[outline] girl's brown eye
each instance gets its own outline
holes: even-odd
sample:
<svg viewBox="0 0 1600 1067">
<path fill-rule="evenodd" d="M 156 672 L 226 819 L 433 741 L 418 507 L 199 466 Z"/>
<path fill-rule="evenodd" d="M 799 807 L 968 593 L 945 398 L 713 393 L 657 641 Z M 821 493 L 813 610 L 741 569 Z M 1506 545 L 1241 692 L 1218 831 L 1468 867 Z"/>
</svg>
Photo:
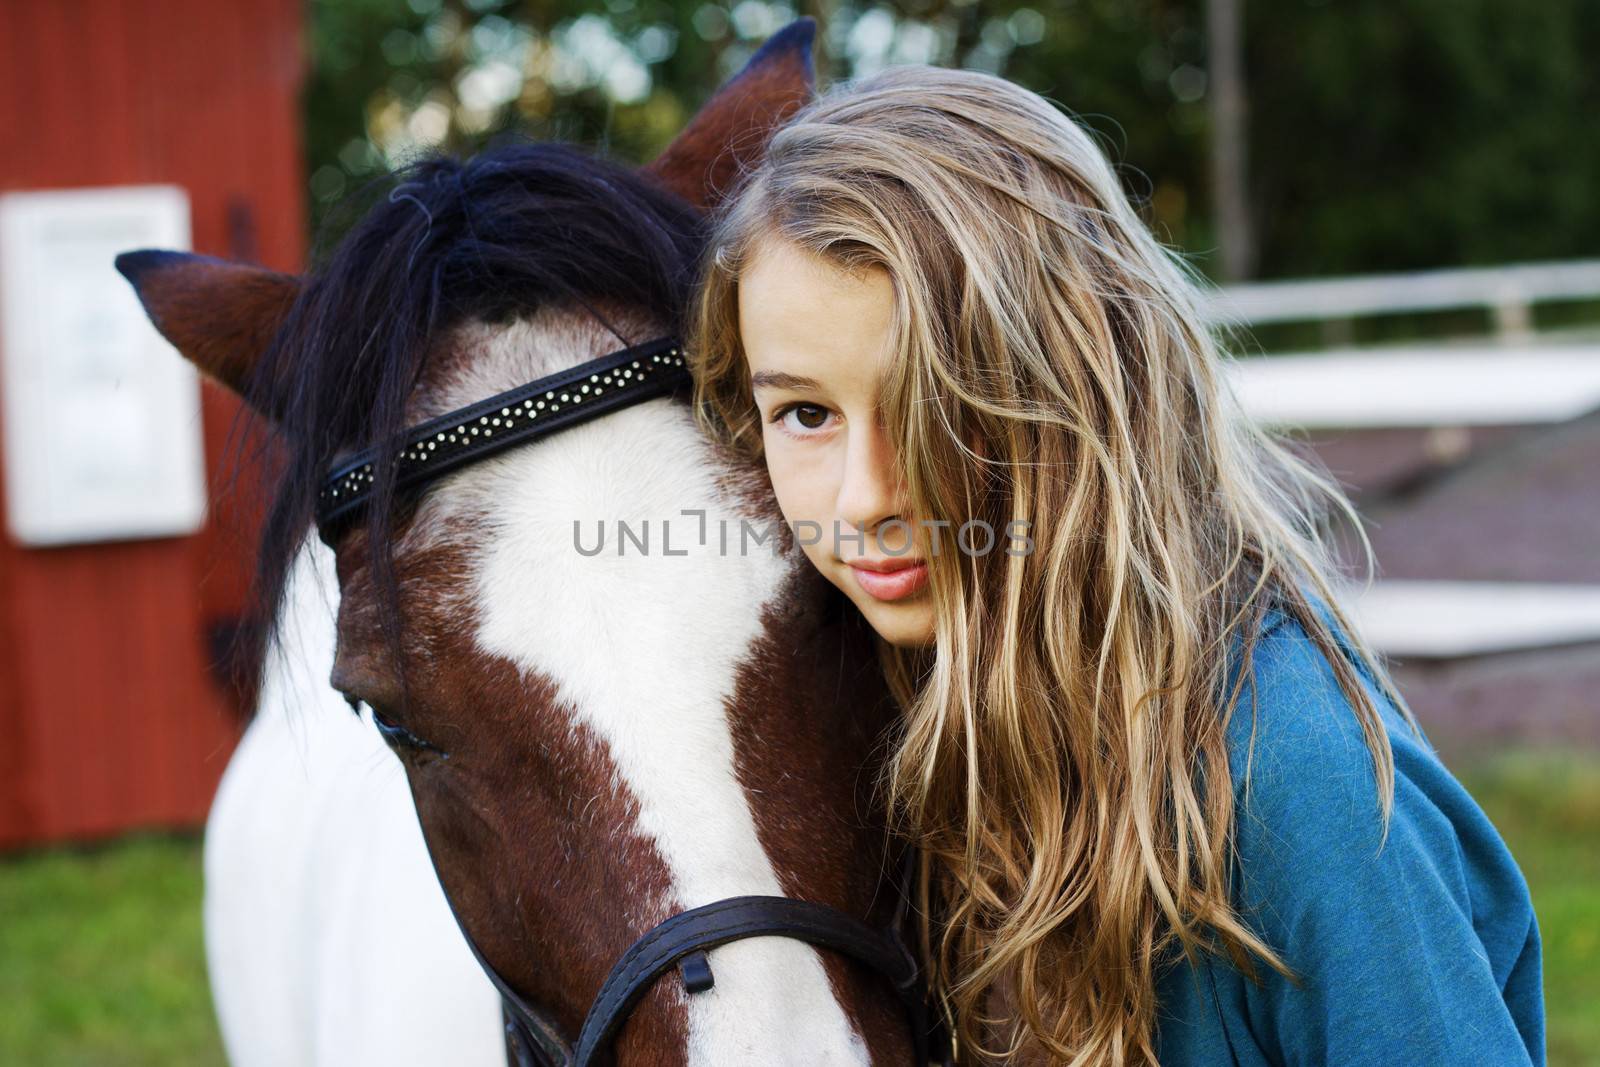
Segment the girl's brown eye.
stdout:
<svg viewBox="0 0 1600 1067">
<path fill-rule="evenodd" d="M 799 428 L 807 430 L 820 429 L 826 422 L 829 412 L 824 408 L 812 404 L 797 403 L 784 406 L 774 413 L 772 421 L 781 422 L 793 411 L 796 415 L 796 420 Z"/>
</svg>

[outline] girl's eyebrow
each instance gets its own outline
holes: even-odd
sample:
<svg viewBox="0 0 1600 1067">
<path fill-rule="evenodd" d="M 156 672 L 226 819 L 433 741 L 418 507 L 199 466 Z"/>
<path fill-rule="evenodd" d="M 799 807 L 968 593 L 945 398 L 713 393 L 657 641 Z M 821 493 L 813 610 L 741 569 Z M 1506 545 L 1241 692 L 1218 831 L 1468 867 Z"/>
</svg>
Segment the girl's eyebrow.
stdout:
<svg viewBox="0 0 1600 1067">
<path fill-rule="evenodd" d="M 800 391 L 808 390 L 821 391 L 821 383 L 811 377 L 799 376 L 780 371 L 759 371 L 752 374 L 752 389 L 767 387 Z"/>
</svg>

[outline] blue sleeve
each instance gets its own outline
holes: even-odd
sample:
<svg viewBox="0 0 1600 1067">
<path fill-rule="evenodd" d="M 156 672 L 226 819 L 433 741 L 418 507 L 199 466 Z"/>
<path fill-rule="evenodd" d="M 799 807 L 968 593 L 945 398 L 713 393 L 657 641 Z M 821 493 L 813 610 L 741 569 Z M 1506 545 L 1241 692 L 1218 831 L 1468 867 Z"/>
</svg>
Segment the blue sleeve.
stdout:
<svg viewBox="0 0 1600 1067">
<path fill-rule="evenodd" d="M 1544 1064 L 1544 1043 L 1538 931 L 1525 881 L 1498 835 L 1477 805 L 1363 674 L 1368 693 L 1383 711 L 1396 762 L 1394 805 L 1386 841 L 1382 836 L 1373 762 L 1356 718 L 1327 661 L 1297 623 L 1287 620 L 1258 644 L 1252 671 L 1257 697 L 1253 747 L 1249 684 L 1244 689 L 1229 732 L 1236 800 L 1237 882 L 1235 897 L 1246 920 L 1300 977 L 1298 985 L 1260 964 L 1261 985 L 1246 983 L 1245 1008 L 1252 1033 L 1268 1056 L 1284 1064 Z"/>
</svg>

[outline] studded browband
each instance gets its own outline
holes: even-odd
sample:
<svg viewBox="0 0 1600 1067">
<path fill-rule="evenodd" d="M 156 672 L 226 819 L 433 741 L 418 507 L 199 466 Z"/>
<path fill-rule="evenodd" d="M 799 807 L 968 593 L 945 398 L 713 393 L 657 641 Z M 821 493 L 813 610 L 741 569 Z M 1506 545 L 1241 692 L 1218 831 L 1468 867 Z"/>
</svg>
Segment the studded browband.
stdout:
<svg viewBox="0 0 1600 1067">
<path fill-rule="evenodd" d="M 464 465 L 513 446 L 535 440 L 617 408 L 669 392 L 690 381 L 679 339 L 668 336 L 631 346 L 479 401 L 406 429 L 395 461 L 395 489 L 413 489 Z M 381 450 L 372 446 L 333 466 L 319 489 L 315 506 L 315 519 L 325 539 L 334 528 L 361 511 L 374 487 Z"/>
</svg>

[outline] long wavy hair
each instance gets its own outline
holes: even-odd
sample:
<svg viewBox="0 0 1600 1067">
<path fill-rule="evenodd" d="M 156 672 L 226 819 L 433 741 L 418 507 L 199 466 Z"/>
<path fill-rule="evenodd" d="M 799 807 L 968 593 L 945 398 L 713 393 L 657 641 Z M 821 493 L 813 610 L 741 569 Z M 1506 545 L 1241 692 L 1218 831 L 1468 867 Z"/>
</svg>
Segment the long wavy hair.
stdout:
<svg viewBox="0 0 1600 1067">
<path fill-rule="evenodd" d="M 1148 232 L 1090 134 L 1049 100 L 990 74 L 909 64 L 831 88 L 783 127 L 716 219 L 690 325 L 697 416 L 707 434 L 758 457 L 762 430 L 739 337 L 739 274 L 759 241 L 787 240 L 847 270 L 881 267 L 893 281 L 892 364 L 880 400 L 914 516 L 952 520 L 928 560 L 937 634 L 930 648 L 879 647 L 904 717 L 883 781 L 885 809 L 930 860 L 921 894 L 924 948 L 964 1058 L 1032 1051 L 1071 1064 L 1153 1062 L 1157 976 L 1180 953 L 1219 952 L 1252 975 L 1258 960 L 1292 978 L 1293 970 L 1235 913 L 1228 890 L 1234 807 L 1226 737 L 1265 612 L 1275 606 L 1298 621 L 1331 663 L 1371 749 L 1385 826 L 1393 801 L 1393 759 L 1381 719 L 1312 599 L 1319 596 L 1360 657 L 1380 663 L 1337 600 L 1331 522 L 1361 523 L 1336 481 L 1242 415 L 1223 378 L 1226 356 L 1201 315 L 1201 276 Z M 950 531 L 976 517 L 997 530 L 1025 521 L 1032 552 L 958 552 Z M 1381 668 L 1381 687 L 1414 726 L 1410 710 Z"/>
</svg>

